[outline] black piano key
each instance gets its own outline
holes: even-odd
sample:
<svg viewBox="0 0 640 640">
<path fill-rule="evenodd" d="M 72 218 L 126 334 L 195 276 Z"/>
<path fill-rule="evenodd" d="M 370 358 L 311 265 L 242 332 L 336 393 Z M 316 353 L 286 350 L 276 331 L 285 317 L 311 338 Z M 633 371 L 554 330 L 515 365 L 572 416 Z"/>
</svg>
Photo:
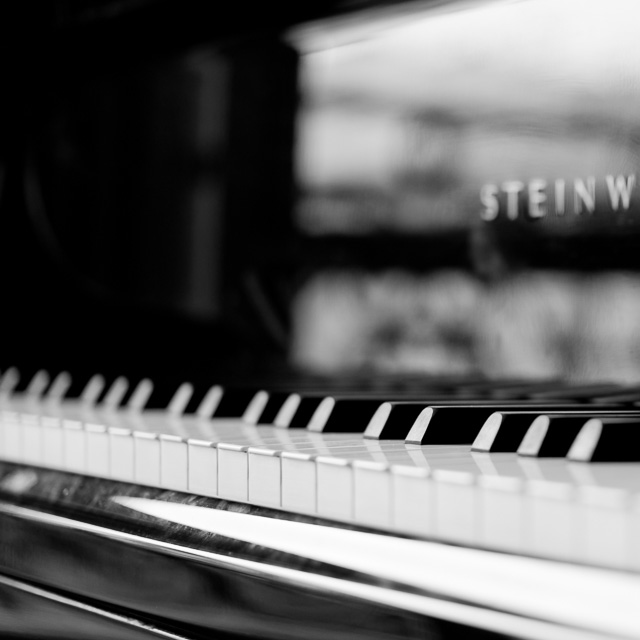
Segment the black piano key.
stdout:
<svg viewBox="0 0 640 640">
<path fill-rule="evenodd" d="M 127 385 L 126 389 L 117 404 L 117 406 L 123 408 L 128 406 L 137 389 L 139 385 L 145 378 L 140 376 L 126 376 Z"/>
<path fill-rule="evenodd" d="M 328 395 L 315 390 L 308 393 L 292 393 L 288 391 L 256 391 L 241 418 L 255 424 L 271 424 L 283 428 L 304 428 L 308 427 L 316 411 L 323 401 L 328 397 L 339 399 L 342 405 L 344 399 L 348 399 L 350 403 L 362 402 L 366 404 L 377 406 L 390 396 L 405 397 L 405 392 L 383 393 L 375 389 L 369 389 L 358 393 L 358 397 L 354 398 L 354 389 L 343 388 Z M 320 429 L 319 423 L 321 416 L 316 417 L 316 428 Z M 212 417 L 221 417 L 217 409 Z M 437 400 L 444 400 L 444 396 L 438 395 Z M 332 425 L 339 418 L 331 418 Z"/>
<path fill-rule="evenodd" d="M 366 393 L 360 394 L 356 398 L 352 393 L 316 394 L 292 394 L 285 400 L 274 422 L 275 426 L 291 428 L 304 428 L 308 427 L 317 409 L 326 398 L 332 398 L 340 401 L 341 405 L 347 402 L 354 407 L 350 410 L 351 427 L 338 428 L 337 422 L 344 409 L 339 409 L 331 419 L 331 425 L 327 428 L 345 432 L 354 431 L 364 431 L 367 427 L 377 408 L 384 402 L 391 401 L 395 404 L 416 404 L 422 409 L 428 406 L 428 402 L 459 402 L 465 406 L 476 399 L 461 399 L 457 397 L 454 401 L 448 396 L 433 393 L 409 394 L 407 390 L 400 393 L 394 392 L 382 393 L 376 390 L 370 390 Z M 356 413 L 368 418 L 366 424 L 362 425 L 362 420 L 358 419 L 360 425 L 356 430 L 354 421 Z M 327 430 L 319 426 L 323 415 L 318 415 L 315 428 L 322 430 Z M 362 403 L 362 409 L 355 408 L 358 403 Z M 407 426 L 407 432 L 413 422 Z M 375 408 L 370 415 L 371 407 Z M 398 437 L 403 439 L 406 434 Z M 328 410 L 326 404 L 324 411 Z"/>
<path fill-rule="evenodd" d="M 435 405 L 426 408 L 420 413 L 405 440 L 407 444 L 435 445 L 446 444 L 471 444 L 474 440 L 487 418 L 503 405 L 468 405 L 456 405 L 441 406 Z"/>
<path fill-rule="evenodd" d="M 267 424 L 269 425 L 274 424 L 279 413 L 287 399 L 291 394 L 290 392 L 277 392 L 269 394 L 269 399 L 258 419 L 258 424 Z"/>
<path fill-rule="evenodd" d="M 252 386 L 242 385 L 240 386 L 198 383 L 193 385 L 193 390 L 184 410 L 184 414 L 191 414 L 202 413 L 205 417 L 228 418 L 241 418 L 251 406 L 255 412 L 260 408 L 256 398 L 260 391 L 264 389 L 264 385 Z M 281 395 L 285 400 L 290 392 L 268 391 L 269 398 L 273 395 Z M 212 396 L 216 396 L 219 393 L 219 400 L 211 400 Z M 179 385 L 174 383 L 171 388 L 175 391 Z M 267 406 L 273 406 L 267 402 Z"/>
<path fill-rule="evenodd" d="M 494 411 L 496 407 L 506 408 L 512 405 L 519 407 L 523 406 L 522 401 L 514 401 L 508 400 L 497 403 L 493 400 L 469 400 L 434 398 L 418 402 L 404 401 L 383 402 L 372 418 L 364 433 L 364 437 L 368 439 L 406 439 L 414 424 L 423 410 L 437 404 L 445 404 L 449 407 L 467 407 L 471 405 L 478 406 L 489 405 Z M 560 405 L 560 407 L 571 407 L 575 405 Z M 537 403 L 531 403 L 533 407 Z M 548 403 L 544 403 L 545 408 Z"/>
<path fill-rule="evenodd" d="M 269 425 L 274 423 L 279 412 L 286 401 L 292 393 L 283 391 L 268 392 L 263 390 L 256 394 L 244 414 L 243 419 L 252 424 L 258 424 Z"/>
<path fill-rule="evenodd" d="M 156 410 L 168 408 L 176 392 L 184 381 L 174 379 L 158 378 L 153 380 L 153 389 L 145 404 L 145 409 Z"/>
<path fill-rule="evenodd" d="M 213 418 L 241 418 L 252 400 L 257 393 L 257 389 L 228 388 L 224 388 L 221 398 L 212 415 Z"/>
<path fill-rule="evenodd" d="M 80 399 L 84 395 L 88 385 L 91 384 L 95 390 L 87 392 L 93 397 L 97 394 L 96 401 L 106 386 L 113 381 L 96 372 L 86 373 L 74 373 L 71 382 L 64 395 L 64 400 L 73 400 Z M 98 389 L 100 379 L 102 383 Z"/>
<path fill-rule="evenodd" d="M 184 414 L 196 414 L 202 402 L 214 385 L 212 384 L 207 384 L 200 382 L 198 382 L 193 384 L 193 392 L 185 408 Z"/>
<path fill-rule="evenodd" d="M 380 398 L 348 398 L 328 396 L 319 404 L 310 421 L 307 428 L 311 431 L 318 432 L 364 432 L 370 421 L 382 402 Z"/>
<path fill-rule="evenodd" d="M 570 461 L 593 462 L 640 462 L 640 417 L 634 418 L 592 418 L 585 423 L 570 448 L 567 457 Z"/>
<path fill-rule="evenodd" d="M 559 419 L 572 417 L 578 419 L 583 424 L 587 420 L 598 415 L 619 416 L 634 415 L 634 410 L 615 409 L 602 405 L 594 406 L 587 409 L 557 406 L 550 406 L 544 410 L 512 411 L 497 412 L 489 417 L 483 426 L 472 446 L 472 451 L 497 452 L 516 452 L 523 442 L 530 427 L 543 411 L 546 416 L 550 415 Z M 580 408 L 584 405 L 576 405 Z"/>
<path fill-rule="evenodd" d="M 509 401 L 490 401 L 480 401 L 457 403 L 450 402 L 445 405 L 431 405 L 420 413 L 405 440 L 406 444 L 473 444 L 485 422 L 493 413 L 502 411 L 532 413 L 538 414 L 552 410 L 566 410 L 575 409 L 576 405 L 572 403 L 561 403 Z"/>
<path fill-rule="evenodd" d="M 472 444 L 471 451 L 496 452 L 516 452 L 533 421 L 539 416 L 539 412 L 494 412 L 487 419 Z"/>
<path fill-rule="evenodd" d="M 423 402 L 418 403 L 406 402 L 384 402 L 378 407 L 366 428 L 364 434 L 364 438 L 381 440 L 392 439 L 405 439 L 416 420 L 422 411 L 428 406 Z"/>
<path fill-rule="evenodd" d="M 322 401 L 324 400 L 324 396 L 303 396 L 299 394 L 291 394 L 284 402 L 273 423 L 275 427 L 296 429 L 307 427 L 313 415 Z"/>
<path fill-rule="evenodd" d="M 578 434 L 585 423 L 585 417 L 576 417 L 544 415 L 535 418 L 517 450 L 518 455 L 534 457 L 565 457 Z"/>
</svg>

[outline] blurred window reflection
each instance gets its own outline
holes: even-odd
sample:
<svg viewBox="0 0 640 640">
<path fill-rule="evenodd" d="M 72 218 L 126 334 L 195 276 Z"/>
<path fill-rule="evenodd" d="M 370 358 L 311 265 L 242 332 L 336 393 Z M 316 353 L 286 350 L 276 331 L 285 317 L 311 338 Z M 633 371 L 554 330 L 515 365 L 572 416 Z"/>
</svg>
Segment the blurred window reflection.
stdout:
<svg viewBox="0 0 640 640">
<path fill-rule="evenodd" d="M 297 363 L 323 370 L 374 366 L 378 369 L 521 376 L 640 381 L 639 195 L 634 184 L 640 161 L 640 45 L 637 32 L 640 4 L 633 0 L 531 0 L 518 2 L 432 3 L 325 21 L 300 27 L 290 35 L 304 56 L 301 68 L 302 106 L 298 124 L 297 169 L 299 184 L 296 217 L 298 228 L 309 237 L 385 235 L 390 245 L 408 234 L 433 238 L 447 242 L 453 232 L 465 236 L 468 255 L 457 264 L 472 264 L 472 270 L 407 272 L 401 263 L 385 273 L 328 269 L 315 274 L 300 291 L 294 310 L 295 337 L 291 355 Z M 608 183 L 630 185 L 628 206 L 612 206 Z M 481 189 L 492 184 L 500 206 L 482 218 Z"/>
</svg>

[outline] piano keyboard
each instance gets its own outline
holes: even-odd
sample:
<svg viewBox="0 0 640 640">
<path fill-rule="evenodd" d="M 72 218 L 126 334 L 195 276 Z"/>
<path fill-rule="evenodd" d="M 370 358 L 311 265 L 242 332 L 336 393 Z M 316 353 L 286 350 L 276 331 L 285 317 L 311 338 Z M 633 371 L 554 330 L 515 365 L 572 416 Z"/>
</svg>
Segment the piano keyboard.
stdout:
<svg viewBox="0 0 640 640">
<path fill-rule="evenodd" d="M 17 373 L 9 369 L 0 380 L 0 460 L 278 509 L 424 539 L 623 570 L 640 571 L 640 413 L 634 389 L 608 385 L 550 390 L 538 385 L 492 387 L 480 383 L 429 389 L 418 395 L 416 389 L 368 391 L 361 395 L 230 390 L 215 386 L 206 392 L 193 413 L 185 413 L 193 398 L 193 388 L 187 384 L 180 386 L 164 410 L 145 409 L 154 389 L 150 381 L 144 379 L 131 391 L 123 377 L 113 381 L 107 390 L 99 375 L 91 379 L 77 398 L 66 398 L 71 379 L 63 373 L 50 384 L 44 371 L 37 374 L 22 392 L 15 392 Z"/>
</svg>

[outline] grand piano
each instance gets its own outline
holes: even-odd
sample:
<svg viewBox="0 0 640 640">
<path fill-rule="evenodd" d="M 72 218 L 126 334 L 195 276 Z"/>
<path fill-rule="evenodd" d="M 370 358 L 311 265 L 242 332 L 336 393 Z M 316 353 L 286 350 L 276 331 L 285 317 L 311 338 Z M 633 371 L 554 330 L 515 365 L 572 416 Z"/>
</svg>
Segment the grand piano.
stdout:
<svg viewBox="0 0 640 640">
<path fill-rule="evenodd" d="M 312 638 L 458 638 L 588 639 L 640 637 L 640 277 L 637 172 L 640 161 L 640 49 L 634 0 L 586 3 L 575 0 L 378 2 L 363 0 L 315 0 L 298 7 L 163 0 L 48 1 L 1 5 L 0 202 L 3 343 L 0 352 L 0 635 L 9 638 Z"/>
</svg>

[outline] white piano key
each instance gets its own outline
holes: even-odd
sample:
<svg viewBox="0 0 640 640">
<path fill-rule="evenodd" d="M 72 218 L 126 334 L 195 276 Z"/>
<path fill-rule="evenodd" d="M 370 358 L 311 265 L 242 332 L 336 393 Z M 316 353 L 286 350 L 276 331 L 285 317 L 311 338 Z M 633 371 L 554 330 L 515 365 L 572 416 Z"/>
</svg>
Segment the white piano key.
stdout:
<svg viewBox="0 0 640 640">
<path fill-rule="evenodd" d="M 54 469 L 63 469 L 64 465 L 64 460 L 63 453 L 64 449 L 63 440 L 63 433 L 61 421 L 59 418 L 51 416 L 44 416 L 41 418 L 42 430 L 42 465 Z"/>
<path fill-rule="evenodd" d="M 598 486 L 623 488 L 631 492 L 640 491 L 640 463 L 608 463 L 586 464 L 578 462 L 565 462 L 565 468 L 568 474 L 568 481 L 579 486 Z"/>
<path fill-rule="evenodd" d="M 161 487 L 161 450 L 160 439 L 157 433 L 143 431 L 133 431 L 134 457 L 134 474 L 135 482 L 152 487 Z"/>
<path fill-rule="evenodd" d="M 392 495 L 391 476 L 388 465 L 384 463 L 357 459 L 352 462 L 354 489 L 354 517 L 357 523 L 374 526 L 389 527 L 391 523 L 392 505 Z"/>
<path fill-rule="evenodd" d="M 316 461 L 317 497 L 317 513 L 322 516 L 344 520 L 352 520 L 354 513 L 354 501 L 353 470 L 349 460 L 342 458 L 322 456 L 317 456 Z"/>
<path fill-rule="evenodd" d="M 210 497 L 216 497 L 218 494 L 218 471 L 217 450 L 215 446 L 209 441 L 190 438 L 187 442 L 188 456 L 188 488 L 190 492 Z"/>
<path fill-rule="evenodd" d="M 475 453 L 470 452 L 469 446 L 449 445 L 408 445 L 406 448 L 407 455 L 410 456 L 415 466 L 426 467 L 431 469 L 438 468 L 458 468 L 476 474 L 484 473 L 476 462 Z M 496 472 L 492 466 L 492 472 Z"/>
<path fill-rule="evenodd" d="M 477 475 L 496 475 L 508 477 L 522 477 L 524 472 L 521 462 L 515 453 L 495 453 L 471 451 L 469 455 L 473 465 L 477 466 L 480 473 Z M 465 470 L 475 473 L 472 465 Z"/>
<path fill-rule="evenodd" d="M 477 488 L 474 475 L 466 471 L 461 471 L 445 469 L 435 469 L 433 473 L 435 500 L 436 525 L 435 530 L 437 536 L 445 540 L 465 544 L 477 544 L 478 537 Z"/>
<path fill-rule="evenodd" d="M 160 436 L 160 485 L 165 488 L 177 491 L 188 491 L 188 456 L 187 443 L 185 439 L 179 436 L 172 434 L 166 434 L 162 433 Z"/>
<path fill-rule="evenodd" d="M 246 442 L 256 446 L 273 442 L 305 442 L 311 444 L 324 440 L 313 440 L 313 436 L 329 437 L 324 434 L 313 434 L 302 429 L 290 430 L 285 430 L 274 427 L 251 425 L 234 418 L 214 418 L 206 422 L 211 438 L 217 437 L 226 438 L 236 442 Z M 331 436 L 337 435 L 338 437 L 331 437 L 330 440 L 345 440 L 344 434 L 331 434 Z M 351 434 L 351 440 L 357 440 L 357 434 Z"/>
<path fill-rule="evenodd" d="M 523 553 L 526 547 L 525 540 L 526 505 L 527 497 L 524 493 L 524 481 L 520 478 L 495 475 L 486 475 L 477 477 L 478 490 L 479 520 L 479 544 L 499 550 L 508 552 Z"/>
<path fill-rule="evenodd" d="M 63 439 L 63 462 L 65 471 L 76 473 L 86 473 L 86 444 L 85 433 L 81 421 L 65 419 L 62 421 Z"/>
<path fill-rule="evenodd" d="M 133 482 L 135 478 L 134 465 L 134 441 L 131 429 L 120 427 L 109 426 L 108 430 L 110 457 L 109 455 L 110 471 L 109 475 L 111 479 L 126 482 Z"/>
<path fill-rule="evenodd" d="M 575 488 L 567 483 L 542 480 L 532 480 L 527 483 L 525 491 L 529 497 L 530 511 L 531 516 L 528 524 L 530 528 L 526 532 L 532 553 L 545 557 L 569 560 L 578 560 L 580 556 L 581 541 L 579 535 L 575 504 Z"/>
<path fill-rule="evenodd" d="M 248 458 L 246 446 L 232 443 L 221 443 L 217 445 L 218 457 L 218 495 L 222 498 L 233 500 L 248 501 Z"/>
<path fill-rule="evenodd" d="M 291 442 L 283 443 L 279 445 L 269 444 L 268 448 L 278 451 L 297 452 L 305 455 L 301 457 L 293 456 L 299 466 L 303 465 L 309 472 L 311 484 L 305 485 L 313 488 L 312 466 L 315 458 L 316 478 L 316 489 L 318 498 L 326 498 L 322 506 L 317 506 L 318 514 L 344 519 L 353 509 L 348 504 L 349 491 L 343 490 L 336 494 L 343 504 L 332 506 L 331 497 L 333 489 L 324 492 L 322 473 L 325 469 L 318 464 L 326 462 L 321 453 L 330 453 L 326 460 L 335 459 L 335 466 L 344 467 L 334 472 L 344 475 L 347 486 L 351 485 L 352 471 L 345 465 L 346 461 L 360 459 L 387 463 L 391 462 L 413 464 L 408 448 L 402 443 L 391 442 L 387 443 L 367 442 L 361 440 L 353 440 L 354 434 L 347 435 L 346 439 L 333 441 L 333 434 L 307 434 L 292 446 Z M 254 479 L 251 464 L 249 466 L 250 484 L 254 482 L 256 486 L 263 481 L 273 487 L 277 482 L 278 476 L 277 458 L 273 460 L 264 460 L 261 468 L 263 475 Z M 296 483 L 291 485 L 292 497 L 287 499 L 288 485 L 288 475 L 286 470 L 283 474 L 283 507 L 296 511 L 298 502 L 294 495 L 303 490 L 304 484 L 295 475 Z M 310 492 L 301 502 L 306 510 L 312 510 L 313 496 Z M 287 454 L 281 460 L 282 464 L 292 468 L 293 463 L 282 461 L 293 458 Z M 447 448 L 439 448 L 444 452 L 447 460 L 451 455 Z M 254 501 L 250 491 L 249 501 Z M 332 476 L 328 476 L 328 481 L 332 483 Z M 459 456 L 459 448 L 454 452 Z M 261 447 L 255 447 L 256 451 Z"/>
<path fill-rule="evenodd" d="M 584 531 L 584 555 L 582 559 L 586 562 L 620 569 L 624 569 L 629 565 L 630 557 L 630 516 L 631 506 L 629 493 L 619 488 L 585 486 L 578 489 L 578 497 L 579 503 L 577 507 L 581 520 L 578 524 L 578 528 Z"/>
<path fill-rule="evenodd" d="M 526 479 L 535 480 L 545 480 L 557 482 L 564 482 L 573 483 L 573 476 L 568 470 L 566 461 L 562 458 L 531 458 L 524 456 L 518 456 L 517 464 Z"/>
<path fill-rule="evenodd" d="M 640 493 L 634 492 L 630 498 L 630 506 L 628 514 L 629 520 L 628 526 L 629 556 L 629 568 L 634 571 L 640 572 Z"/>
<path fill-rule="evenodd" d="M 247 451 L 248 459 L 248 498 L 250 502 L 266 506 L 281 507 L 281 459 L 276 450 L 262 447 L 249 447 Z"/>
<path fill-rule="evenodd" d="M 281 460 L 282 486 L 281 501 L 282 507 L 287 509 L 298 510 L 305 513 L 316 513 L 316 468 L 315 461 L 312 456 L 305 453 L 292 451 L 285 451 L 280 454 Z"/>
<path fill-rule="evenodd" d="M 19 414 L 14 411 L 3 411 L 1 417 L 4 427 L 4 446 L 3 459 L 10 462 L 19 463 L 23 462 L 22 451 L 22 426 L 19 419 Z"/>
<path fill-rule="evenodd" d="M 258 446 L 263 445 L 267 445 L 273 440 L 268 438 L 262 438 L 257 427 L 253 426 L 248 426 L 244 427 L 223 424 L 221 425 L 212 425 L 210 429 L 206 430 L 199 430 L 198 435 L 192 434 L 196 438 L 209 441 L 216 444 L 224 442 L 234 444 L 250 446 L 254 445 Z"/>
<path fill-rule="evenodd" d="M 90 422 L 85 424 L 86 442 L 86 465 L 87 473 L 93 476 L 105 478 L 110 477 L 110 457 L 109 436 L 107 428 L 104 424 Z"/>
<path fill-rule="evenodd" d="M 436 451 L 431 451 L 431 447 L 417 446 L 413 445 L 403 450 L 393 450 L 385 449 L 383 454 L 385 459 L 394 464 L 412 466 L 428 469 L 432 471 L 436 469 L 448 469 L 461 471 L 465 471 L 474 475 L 479 475 L 480 471 L 476 465 L 473 459 L 468 453 L 468 447 L 466 455 L 462 455 L 459 451 L 453 450 L 448 451 L 439 446 Z M 380 460 L 380 454 L 376 457 Z"/>
<path fill-rule="evenodd" d="M 541 465 L 540 462 L 545 462 L 548 460 L 524 456 L 520 456 L 518 463 L 527 479 L 534 480 L 554 480 L 558 478 L 551 478 L 545 477 L 543 470 L 544 464 Z"/>
<path fill-rule="evenodd" d="M 434 487 L 430 471 L 424 467 L 413 467 L 405 465 L 392 465 L 391 470 L 392 494 L 392 523 L 395 529 L 405 533 L 426 537 L 434 535 Z"/>
<path fill-rule="evenodd" d="M 26 464 L 40 465 L 42 461 L 42 428 L 40 422 L 40 417 L 36 414 L 29 413 L 21 415 L 21 420 L 23 431 L 23 459 Z"/>
<path fill-rule="evenodd" d="M 279 451 L 292 450 L 310 451 L 318 455 L 331 452 L 331 447 L 341 448 L 349 446 L 356 447 L 363 449 L 362 439 L 354 441 L 352 433 L 350 438 L 339 437 L 334 439 L 331 434 L 304 433 L 303 430 L 295 430 L 302 433 L 291 433 L 287 430 L 266 427 L 244 426 L 246 427 L 218 430 L 210 436 L 212 441 L 240 445 L 248 447 L 262 447 Z"/>
</svg>

